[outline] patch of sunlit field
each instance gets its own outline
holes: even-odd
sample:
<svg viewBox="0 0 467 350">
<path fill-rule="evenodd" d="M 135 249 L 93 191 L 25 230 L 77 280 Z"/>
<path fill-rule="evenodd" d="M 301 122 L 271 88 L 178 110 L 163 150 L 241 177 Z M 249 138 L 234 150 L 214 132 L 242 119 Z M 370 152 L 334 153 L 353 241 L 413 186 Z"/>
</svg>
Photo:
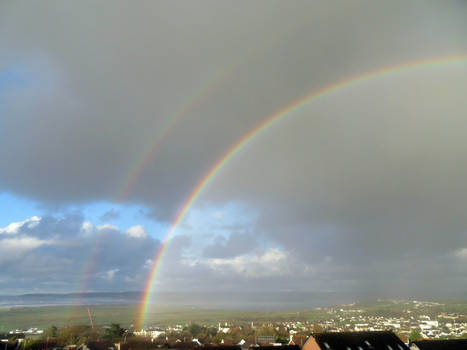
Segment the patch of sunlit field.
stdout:
<svg viewBox="0 0 467 350">
<path fill-rule="evenodd" d="M 147 311 L 146 326 L 155 325 L 162 326 L 172 324 L 183 324 L 196 323 L 217 325 L 217 322 L 230 322 L 247 323 L 251 322 L 291 320 L 298 320 L 303 321 L 324 318 L 326 314 L 323 310 L 262 312 L 258 311 L 224 310 L 208 310 L 187 306 L 158 306 Z M 89 325 L 90 321 L 86 307 L 63 306 L 42 306 L 40 307 L 16 307 L 0 309 L 0 331 L 5 331 L 35 327 L 41 329 L 45 329 L 53 325 L 58 327 L 70 325 Z M 112 323 L 118 323 L 125 327 L 130 327 L 135 324 L 138 310 L 138 305 L 101 305 L 90 307 L 94 325 L 108 325 Z"/>
<path fill-rule="evenodd" d="M 163 327 L 167 325 L 196 323 L 217 326 L 218 321 L 239 324 L 255 322 L 307 321 L 311 322 L 328 319 L 338 312 L 345 312 L 358 309 L 361 315 L 373 315 L 391 317 L 403 317 L 409 310 L 414 315 L 421 314 L 436 317 L 441 314 L 448 313 L 467 315 L 467 301 L 453 301 L 423 302 L 415 303 L 411 301 L 382 300 L 357 303 L 330 308 L 318 308 L 309 310 L 293 311 L 252 311 L 225 309 L 205 309 L 198 307 L 179 305 L 155 305 L 149 308 L 146 318 L 145 326 L 158 326 Z M 0 332 L 33 327 L 41 329 L 46 329 L 53 325 L 60 327 L 71 325 L 90 325 L 88 311 L 86 306 L 41 306 L 39 307 L 22 307 L 0 308 Z M 139 305 L 98 305 L 89 307 L 95 326 L 103 326 L 117 323 L 124 327 L 133 327 L 136 323 Z"/>
</svg>

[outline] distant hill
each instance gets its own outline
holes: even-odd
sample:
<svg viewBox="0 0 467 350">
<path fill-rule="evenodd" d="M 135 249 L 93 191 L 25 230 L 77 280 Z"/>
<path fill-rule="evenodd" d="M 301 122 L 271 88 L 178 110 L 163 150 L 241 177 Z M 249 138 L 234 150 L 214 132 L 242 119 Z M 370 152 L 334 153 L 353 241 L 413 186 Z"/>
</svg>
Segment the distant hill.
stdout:
<svg viewBox="0 0 467 350">
<path fill-rule="evenodd" d="M 141 297 L 141 292 L 133 291 L 128 291 L 126 292 L 99 292 L 77 293 L 67 293 L 63 294 L 55 293 L 40 293 L 16 295 L 8 295 L 0 296 L 0 307 L 27 306 L 68 305 L 82 305 L 131 304 L 138 303 Z"/>
<path fill-rule="evenodd" d="M 244 309 L 260 311 L 293 310 L 344 303 L 353 301 L 351 297 L 334 293 L 298 292 L 226 292 L 222 293 L 216 292 L 159 292 L 152 297 L 156 304 L 193 306 L 214 309 L 224 308 L 229 309 Z M 98 292 L 76 293 L 35 293 L 16 295 L 0 296 L 0 307 L 31 306 L 80 305 L 110 305 L 139 304 L 143 293 L 139 291 L 125 291 L 123 292 Z"/>
</svg>

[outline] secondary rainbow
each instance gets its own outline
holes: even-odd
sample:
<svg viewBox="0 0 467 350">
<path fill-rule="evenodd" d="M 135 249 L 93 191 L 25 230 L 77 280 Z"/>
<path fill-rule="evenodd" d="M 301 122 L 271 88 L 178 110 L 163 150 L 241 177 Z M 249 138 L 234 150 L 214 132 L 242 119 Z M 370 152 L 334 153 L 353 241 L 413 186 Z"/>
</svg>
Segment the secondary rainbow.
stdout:
<svg viewBox="0 0 467 350">
<path fill-rule="evenodd" d="M 151 163 L 153 163 L 159 152 L 161 152 L 170 135 L 176 128 L 179 123 L 186 118 L 204 103 L 224 84 L 228 81 L 241 66 L 247 63 L 269 47 L 271 47 L 281 38 L 277 37 L 270 41 L 246 51 L 243 55 L 234 57 L 229 64 L 216 70 L 212 76 L 204 82 L 202 86 L 191 95 L 186 100 L 171 117 L 166 120 L 161 127 L 154 134 L 141 156 L 135 159 L 134 165 L 126 175 L 123 184 L 118 190 L 114 200 L 117 202 L 123 202 L 132 190 L 146 168 Z M 103 233 L 98 233 L 98 235 L 92 251 L 88 258 L 83 265 L 77 296 L 75 299 L 75 305 L 81 304 L 81 297 L 84 292 L 88 290 L 90 280 L 94 275 L 96 268 L 96 260 L 99 250 L 105 239 Z"/>
<path fill-rule="evenodd" d="M 273 46 L 280 38 L 275 38 L 270 42 L 266 42 L 262 45 L 255 47 L 248 51 L 239 58 L 238 57 L 233 60 L 226 66 L 216 71 L 214 75 L 204 83 L 202 87 L 189 97 L 173 116 L 167 119 L 162 127 L 151 139 L 152 141 L 143 153 L 141 157 L 137 158 L 135 166 L 131 168 L 125 179 L 124 184 L 120 189 L 117 196 L 117 201 L 123 201 L 132 190 L 146 168 L 150 163 L 154 161 L 155 156 L 161 151 L 169 136 L 174 130 L 181 120 L 182 120 L 192 113 L 207 100 L 207 98 L 217 91 L 218 88 L 228 80 L 238 69 L 267 48 Z"/>
<path fill-rule="evenodd" d="M 117 197 L 117 201 L 123 201 L 131 191 L 145 169 L 155 156 L 162 148 L 162 146 L 166 141 L 169 135 L 175 128 L 180 121 L 201 104 L 204 98 L 214 91 L 216 87 L 222 80 L 223 76 L 218 76 L 203 88 L 199 90 L 197 94 L 188 99 L 186 103 L 181 107 L 179 112 L 167 120 L 159 132 L 152 138 L 153 140 L 148 148 L 138 160 L 136 165 L 129 174 L 125 182 L 125 183 Z"/>
<path fill-rule="evenodd" d="M 467 55 L 457 55 L 418 60 L 391 66 L 388 66 L 356 76 L 345 79 L 308 94 L 303 97 L 298 99 L 267 118 L 244 136 L 235 144 L 221 157 L 198 183 L 190 195 L 183 204 L 169 229 L 165 239 L 158 252 L 153 262 L 152 268 L 146 283 L 138 315 L 137 324 L 137 328 L 141 328 L 144 324 L 151 294 L 153 290 L 155 280 L 164 256 L 170 243 L 171 238 L 179 225 L 195 201 L 210 182 L 229 160 L 231 159 L 240 151 L 255 137 L 284 118 L 297 109 L 319 98 L 336 91 L 368 80 L 374 78 L 390 74 L 395 72 L 407 70 L 419 67 L 435 66 L 450 63 L 467 63 Z"/>
</svg>

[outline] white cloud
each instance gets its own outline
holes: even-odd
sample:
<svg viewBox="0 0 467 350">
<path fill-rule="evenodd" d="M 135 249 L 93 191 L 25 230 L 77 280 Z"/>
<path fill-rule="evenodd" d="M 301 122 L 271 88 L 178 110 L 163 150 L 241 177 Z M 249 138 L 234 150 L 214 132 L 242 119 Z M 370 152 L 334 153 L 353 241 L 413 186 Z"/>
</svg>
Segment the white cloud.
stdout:
<svg viewBox="0 0 467 350">
<path fill-rule="evenodd" d="M 147 277 L 148 269 L 141 268 L 146 265 L 150 266 L 151 260 L 159 247 L 159 242 L 151 237 L 135 239 L 129 238 L 125 232 L 114 226 L 104 225 L 99 227 L 94 223 L 84 220 L 84 216 L 76 213 L 54 216 L 43 216 L 41 220 L 36 217 L 8 227 L 8 234 L 0 235 L 0 262 L 1 278 L 5 278 L 6 293 L 22 293 L 30 291 L 32 284 L 42 291 L 55 289 L 65 292 L 76 292 L 76 280 L 79 279 L 86 266 L 92 266 L 92 270 L 87 277 L 86 290 L 109 290 L 117 286 L 123 289 L 141 289 Z M 21 275 L 21 282 L 17 279 Z M 35 227 L 32 231 L 29 227 Z"/>
<path fill-rule="evenodd" d="M 92 232 L 94 228 L 94 226 L 91 222 L 87 221 L 88 222 L 83 222 L 83 223 L 81 227 L 82 232 L 88 234 Z"/>
<path fill-rule="evenodd" d="M 286 261 L 288 254 L 278 248 L 270 248 L 258 255 L 242 255 L 226 259 L 219 258 L 205 259 L 200 262 L 208 266 L 212 269 L 220 272 L 224 272 L 227 270 L 232 270 L 242 275 L 250 277 L 270 275 L 282 275 L 287 272 Z"/>
<path fill-rule="evenodd" d="M 137 225 L 131 227 L 125 231 L 126 235 L 130 237 L 137 238 L 146 238 L 147 236 L 147 234 L 144 227 L 141 225 Z"/>
<path fill-rule="evenodd" d="M 14 222 L 3 228 L 0 228 L 0 234 L 17 234 L 21 228 L 25 227 L 31 229 L 35 227 L 40 223 L 42 217 L 34 216 L 30 218 L 21 222 Z"/>
<path fill-rule="evenodd" d="M 4 262 L 11 261 L 20 257 L 25 253 L 29 252 L 43 245 L 50 244 L 54 243 L 52 241 L 42 240 L 38 239 L 34 237 L 25 236 L 20 238 L 10 238 L 4 239 L 0 241 L 0 262 Z"/>
<path fill-rule="evenodd" d="M 119 228 L 117 226 L 108 224 L 103 224 L 105 225 L 101 225 L 97 226 L 97 229 L 100 231 L 108 230 L 113 231 L 119 231 Z"/>
<path fill-rule="evenodd" d="M 114 277 L 116 273 L 117 273 L 121 270 L 117 268 L 118 269 L 112 269 L 105 272 L 102 278 L 109 281 L 113 280 Z"/>
<path fill-rule="evenodd" d="M 27 237 L 17 238 L 13 238 L 5 239 L 1 241 L 1 245 L 2 249 L 15 250 L 19 250 L 21 251 L 34 249 L 44 244 L 46 244 L 50 243 L 50 241 L 40 240 L 34 237 L 29 237 L 25 236 Z"/>
<path fill-rule="evenodd" d="M 151 259 L 147 259 L 144 264 L 143 267 L 144 269 L 148 269 L 152 267 L 153 265 L 153 260 Z"/>
<path fill-rule="evenodd" d="M 25 221 L 26 226 L 29 228 L 33 228 L 37 226 L 40 222 L 41 221 L 41 217 L 35 216 Z"/>
</svg>

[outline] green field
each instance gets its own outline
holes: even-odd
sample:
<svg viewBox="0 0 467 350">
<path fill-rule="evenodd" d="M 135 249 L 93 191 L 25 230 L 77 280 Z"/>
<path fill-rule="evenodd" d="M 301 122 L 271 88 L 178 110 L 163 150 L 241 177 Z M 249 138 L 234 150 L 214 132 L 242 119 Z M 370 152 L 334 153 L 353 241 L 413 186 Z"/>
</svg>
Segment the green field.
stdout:
<svg viewBox="0 0 467 350">
<path fill-rule="evenodd" d="M 146 317 L 146 325 L 163 325 L 179 323 L 185 324 L 193 322 L 216 325 L 220 321 L 229 321 L 242 322 L 279 320 L 309 320 L 325 318 L 327 314 L 319 310 L 313 310 L 298 312 L 287 311 L 281 312 L 270 312 L 227 310 L 210 310 L 191 307 L 158 307 L 151 308 Z M 42 307 L 16 307 L 0 309 L 0 332 L 18 328 L 26 328 L 33 327 L 44 329 L 53 325 L 57 326 L 90 324 L 86 307 L 62 306 L 44 306 Z M 103 325 L 118 323 L 126 327 L 130 326 L 135 323 L 137 315 L 137 305 L 101 305 L 90 307 L 93 317 L 94 324 Z"/>
<path fill-rule="evenodd" d="M 179 324 L 198 323 L 206 325 L 215 325 L 219 322 L 247 323 L 252 322 L 277 322 L 286 320 L 291 321 L 315 321 L 324 320 L 335 317 L 335 313 L 330 313 L 332 308 L 317 309 L 298 311 L 277 311 L 271 312 L 236 310 L 229 309 L 219 310 L 188 306 L 160 306 L 152 305 L 149 310 L 145 322 L 146 326 L 155 325 L 161 326 Z M 53 325 L 60 327 L 70 325 L 89 325 L 89 319 L 86 307 L 64 306 L 43 306 L 39 307 L 22 307 L 0 308 L 0 333 L 14 329 L 35 327 L 41 329 L 45 329 Z M 346 306 L 342 305 L 336 308 L 344 313 L 346 309 L 362 309 L 362 315 L 392 317 L 403 317 L 407 315 L 404 310 L 411 310 L 411 315 L 428 315 L 434 317 L 441 313 L 454 313 L 463 315 L 462 320 L 467 318 L 467 301 L 444 301 L 440 304 L 416 306 L 411 301 L 397 301 L 383 300 L 381 301 L 362 302 Z M 108 325 L 112 323 L 117 323 L 127 328 L 136 323 L 138 305 L 97 305 L 90 307 L 95 325 Z"/>
</svg>

